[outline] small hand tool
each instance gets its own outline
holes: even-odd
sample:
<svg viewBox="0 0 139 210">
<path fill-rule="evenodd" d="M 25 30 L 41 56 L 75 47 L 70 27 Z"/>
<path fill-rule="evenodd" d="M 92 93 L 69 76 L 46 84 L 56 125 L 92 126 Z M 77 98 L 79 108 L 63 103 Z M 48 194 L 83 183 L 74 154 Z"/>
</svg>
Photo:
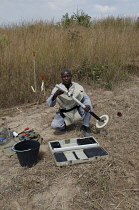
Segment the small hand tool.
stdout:
<svg viewBox="0 0 139 210">
<path fill-rule="evenodd" d="M 23 130 L 18 132 L 16 132 L 14 130 L 13 135 L 15 137 L 16 137 L 20 134 L 24 132 L 29 129 L 28 127 Z"/>
</svg>

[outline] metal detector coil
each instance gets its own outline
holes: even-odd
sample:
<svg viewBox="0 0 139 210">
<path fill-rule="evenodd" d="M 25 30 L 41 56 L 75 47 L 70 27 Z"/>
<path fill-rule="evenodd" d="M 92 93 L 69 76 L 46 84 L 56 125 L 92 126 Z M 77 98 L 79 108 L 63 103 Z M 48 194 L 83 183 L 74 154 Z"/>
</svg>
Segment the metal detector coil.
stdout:
<svg viewBox="0 0 139 210">
<path fill-rule="evenodd" d="M 107 124 L 109 120 L 109 116 L 107 115 L 103 115 L 99 118 L 101 119 L 105 120 L 104 121 L 103 125 L 101 122 L 101 125 L 99 124 L 100 122 L 98 119 L 96 122 L 96 127 L 98 128 L 102 128 Z M 104 118 L 106 119 L 103 119 Z"/>
</svg>

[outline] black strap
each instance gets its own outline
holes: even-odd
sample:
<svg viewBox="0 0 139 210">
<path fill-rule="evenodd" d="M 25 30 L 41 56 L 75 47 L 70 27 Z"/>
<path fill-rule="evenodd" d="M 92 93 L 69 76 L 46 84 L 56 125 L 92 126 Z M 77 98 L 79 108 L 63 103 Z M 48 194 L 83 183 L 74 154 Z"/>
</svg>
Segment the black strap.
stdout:
<svg viewBox="0 0 139 210">
<path fill-rule="evenodd" d="M 72 108 L 67 110 L 65 109 L 60 109 L 60 111 L 64 112 L 68 112 L 73 110 L 77 108 L 78 110 L 79 108 L 80 107 L 76 105 L 76 106 Z"/>
<path fill-rule="evenodd" d="M 79 110 L 79 107 L 81 106 L 77 106 L 76 104 L 76 106 L 72 108 L 67 110 L 65 109 L 59 109 L 59 112 L 62 117 L 65 118 L 65 117 L 64 113 L 69 112 L 75 109 Z"/>
</svg>

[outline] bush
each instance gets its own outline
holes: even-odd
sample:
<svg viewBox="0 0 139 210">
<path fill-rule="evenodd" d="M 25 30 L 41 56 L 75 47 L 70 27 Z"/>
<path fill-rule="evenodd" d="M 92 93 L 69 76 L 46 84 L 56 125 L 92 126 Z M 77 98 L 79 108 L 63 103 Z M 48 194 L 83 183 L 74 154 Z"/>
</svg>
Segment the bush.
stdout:
<svg viewBox="0 0 139 210">
<path fill-rule="evenodd" d="M 89 15 L 84 13 L 83 10 L 77 10 L 77 13 L 73 13 L 73 16 L 72 14 L 70 18 L 67 12 L 65 15 L 64 14 L 61 20 L 61 25 L 67 27 L 73 24 L 79 25 L 83 26 L 88 27 L 90 26 L 91 22 L 90 23 L 91 17 Z"/>
</svg>

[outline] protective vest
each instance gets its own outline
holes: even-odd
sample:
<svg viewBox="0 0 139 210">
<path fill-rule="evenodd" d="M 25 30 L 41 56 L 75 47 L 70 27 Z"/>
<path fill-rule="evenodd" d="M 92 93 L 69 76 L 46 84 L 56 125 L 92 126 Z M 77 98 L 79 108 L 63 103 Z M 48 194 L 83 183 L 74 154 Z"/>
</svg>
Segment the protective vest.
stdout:
<svg viewBox="0 0 139 210">
<path fill-rule="evenodd" d="M 57 100 L 58 104 L 59 104 L 59 107 L 61 109 L 67 110 L 67 112 L 64 112 L 64 115 L 65 115 L 64 120 L 67 126 L 78 120 L 81 119 L 81 117 L 78 111 L 78 109 L 76 108 L 74 109 L 74 107 L 76 107 L 78 104 L 70 97 L 64 92 L 63 94 L 59 95 L 56 100 Z M 80 101 L 83 99 L 84 91 L 83 87 L 77 83 L 72 82 L 72 86 L 69 88 L 69 90 L 68 90 L 69 92 L 72 93 L 74 97 L 76 98 Z M 65 87 L 65 85 L 63 85 L 62 83 L 61 84 L 59 84 L 60 86 L 67 90 L 67 88 Z M 55 93 L 57 89 L 57 87 L 54 88 L 53 93 Z M 73 108 L 73 110 L 72 111 L 68 111 L 69 110 Z"/>
</svg>

